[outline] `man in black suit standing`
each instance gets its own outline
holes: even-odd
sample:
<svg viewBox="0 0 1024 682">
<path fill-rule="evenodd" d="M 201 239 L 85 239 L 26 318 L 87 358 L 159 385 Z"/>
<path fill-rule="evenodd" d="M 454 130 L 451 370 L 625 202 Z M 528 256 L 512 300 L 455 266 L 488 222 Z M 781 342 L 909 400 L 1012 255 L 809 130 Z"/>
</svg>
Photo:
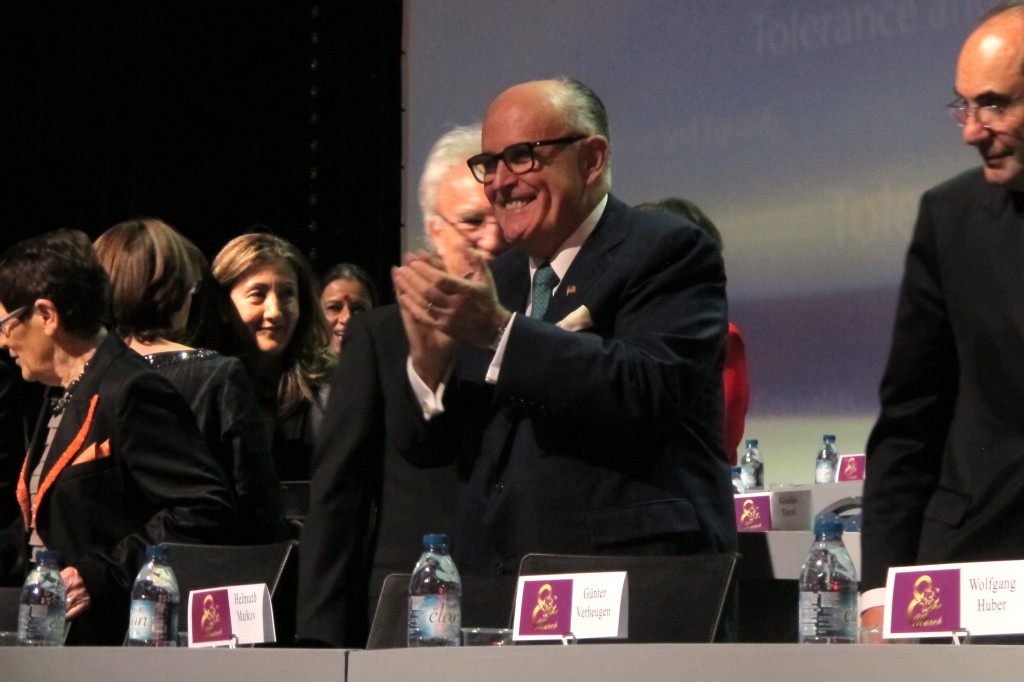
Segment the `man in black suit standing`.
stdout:
<svg viewBox="0 0 1024 682">
<path fill-rule="evenodd" d="M 454 465 L 426 468 L 414 467 L 397 453 L 389 424 L 394 404 L 407 402 L 409 389 L 405 366 L 409 350 L 398 309 L 394 304 L 363 313 L 348 322 L 321 434 L 313 455 L 310 506 L 302 529 L 297 634 L 304 644 L 360 648 L 366 641 L 369 609 L 374 607 L 388 573 L 409 573 L 420 553 L 422 535 L 428 532 L 454 532 L 456 477 Z M 420 179 L 419 195 L 426 236 L 450 271 L 467 272 L 465 253 L 471 247 L 490 258 L 507 248 L 484 192 L 464 163 L 468 157 L 480 151 L 480 124 L 452 129 L 435 143 Z"/>
<path fill-rule="evenodd" d="M 965 42 L 958 61 L 955 88 L 958 98 L 950 107 L 966 142 L 978 150 L 984 163 L 924 193 L 906 260 L 890 356 L 880 391 L 882 410 L 868 443 L 862 545 L 863 625 L 880 626 L 888 567 L 953 562 L 1021 559 L 1024 555 L 1024 517 L 1019 510 L 1024 494 L 1024 308 L 1024 35 L 1024 3 L 1003 5 L 989 12 Z"/>
<path fill-rule="evenodd" d="M 454 558 L 463 575 L 516 573 L 521 556 L 529 552 L 629 554 L 685 554 L 734 550 L 736 537 L 729 473 L 722 452 L 722 363 L 727 314 L 723 262 L 712 240 L 683 218 L 632 209 L 611 196 L 607 113 L 599 98 L 578 80 L 562 79 L 518 84 L 499 95 L 489 107 L 483 126 L 482 153 L 468 160 L 513 248 L 489 265 L 470 254 L 468 272 L 449 272 L 434 258 L 411 254 L 393 276 L 410 342 L 411 380 L 419 400 L 410 404 L 400 445 L 408 457 L 431 462 L 455 457 L 459 464 L 459 524 Z"/>
</svg>

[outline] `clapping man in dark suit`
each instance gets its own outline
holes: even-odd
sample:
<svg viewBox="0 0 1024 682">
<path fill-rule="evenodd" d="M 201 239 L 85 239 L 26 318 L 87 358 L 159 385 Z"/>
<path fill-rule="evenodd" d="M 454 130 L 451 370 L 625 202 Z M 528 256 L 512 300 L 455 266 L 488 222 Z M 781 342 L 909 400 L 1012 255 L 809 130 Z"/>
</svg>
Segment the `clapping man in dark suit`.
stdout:
<svg viewBox="0 0 1024 682">
<path fill-rule="evenodd" d="M 320 437 L 312 463 L 311 502 L 302 531 L 301 574 L 297 633 L 302 643 L 362 648 L 367 636 L 368 610 L 373 608 L 387 573 L 409 573 L 419 554 L 422 535 L 428 532 L 454 532 L 456 477 L 454 465 L 426 468 L 415 467 L 397 453 L 388 423 L 394 404 L 408 402 L 410 390 L 405 369 L 409 348 L 396 305 L 365 312 L 349 321 Z M 507 249 L 481 185 L 474 178 L 464 160 L 480 151 L 480 125 L 457 127 L 440 138 L 433 147 L 420 180 L 419 195 L 427 236 L 449 271 L 468 272 L 465 253 L 473 247 L 487 259 Z"/>
<path fill-rule="evenodd" d="M 955 79 L 956 100 L 949 108 L 962 129 L 963 140 L 981 153 L 982 167 L 962 173 L 924 194 L 906 260 L 890 355 L 880 391 L 881 412 L 868 443 L 862 546 L 863 625 L 880 626 L 888 567 L 956 562 L 1021 559 L 1024 555 L 1024 516 L 1019 512 L 1024 493 L 1024 419 L 1020 416 L 1024 398 L 1024 268 L 1024 58 L 1024 2 L 1004 4 L 988 13 L 962 46 Z"/>
<path fill-rule="evenodd" d="M 499 95 L 485 114 L 481 152 L 468 162 L 490 201 L 506 238 L 515 247 L 489 264 L 470 255 L 468 272 L 450 272 L 435 258 L 412 253 L 393 276 L 410 342 L 410 381 L 418 394 L 396 439 L 409 458 L 437 461 L 454 457 L 459 463 L 459 522 L 454 559 L 464 575 L 516 573 L 520 557 L 529 552 L 632 554 L 683 554 L 734 550 L 736 542 L 732 495 L 722 447 L 722 363 L 727 314 L 723 262 L 712 240 L 682 217 L 632 209 L 610 195 L 610 152 L 607 113 L 599 98 L 579 81 L 565 79 L 518 84 Z"/>
</svg>

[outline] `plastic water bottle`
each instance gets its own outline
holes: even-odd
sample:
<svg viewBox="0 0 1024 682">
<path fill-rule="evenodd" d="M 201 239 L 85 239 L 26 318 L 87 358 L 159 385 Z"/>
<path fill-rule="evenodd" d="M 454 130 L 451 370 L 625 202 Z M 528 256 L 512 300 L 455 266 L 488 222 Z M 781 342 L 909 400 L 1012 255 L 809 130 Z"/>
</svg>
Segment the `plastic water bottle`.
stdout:
<svg viewBox="0 0 1024 682">
<path fill-rule="evenodd" d="M 174 647 L 178 644 L 179 589 L 176 578 L 168 562 L 169 550 L 162 546 L 147 546 L 147 561 L 138 574 L 132 589 L 128 638 L 128 646 Z"/>
<path fill-rule="evenodd" d="M 741 474 L 744 485 L 747 490 L 764 490 L 764 468 L 763 459 L 758 447 L 758 439 L 748 439 L 746 442 L 746 447 L 744 452 L 740 459 Z"/>
<path fill-rule="evenodd" d="M 423 538 L 423 552 L 414 569 L 409 588 L 408 647 L 437 646 L 459 646 L 461 638 L 461 579 L 449 552 L 449 537 L 444 534 L 426 534 Z"/>
<path fill-rule="evenodd" d="M 842 540 L 842 523 L 836 515 L 828 514 L 817 518 L 814 525 L 815 541 L 801 570 L 799 582 L 799 642 L 804 643 L 855 643 L 858 621 L 857 601 L 858 597 L 858 583 L 853 562 Z"/>
<path fill-rule="evenodd" d="M 817 452 L 815 467 L 815 484 L 835 482 L 838 466 L 839 452 L 835 445 L 836 435 L 827 434 L 823 436 L 823 447 Z"/>
<path fill-rule="evenodd" d="M 746 493 L 746 487 L 744 483 L 742 472 L 742 467 L 738 466 L 731 466 L 731 473 L 733 495 L 741 495 Z"/>
<path fill-rule="evenodd" d="M 65 629 L 66 587 L 60 573 L 58 552 L 43 550 L 37 553 L 35 566 L 25 580 L 20 599 L 18 629 L 18 643 L 23 646 L 59 646 L 64 644 Z"/>
</svg>

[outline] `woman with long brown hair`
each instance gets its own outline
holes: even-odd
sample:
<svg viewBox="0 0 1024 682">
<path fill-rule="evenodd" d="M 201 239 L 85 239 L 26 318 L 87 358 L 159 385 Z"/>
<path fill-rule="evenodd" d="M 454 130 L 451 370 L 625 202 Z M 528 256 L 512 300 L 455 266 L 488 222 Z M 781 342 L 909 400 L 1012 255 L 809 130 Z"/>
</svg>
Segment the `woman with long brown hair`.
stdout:
<svg viewBox="0 0 1024 682">
<path fill-rule="evenodd" d="M 231 304 L 225 310 L 232 332 L 223 350 L 240 358 L 253 379 L 268 432 L 272 434 L 272 448 L 278 476 L 282 480 L 308 480 L 310 459 L 318 422 L 322 415 L 328 376 L 336 359 L 329 349 L 329 331 L 319 300 L 318 288 L 310 267 L 298 249 L 288 241 L 268 233 L 249 233 L 231 240 L 213 260 L 212 274 Z"/>
</svg>

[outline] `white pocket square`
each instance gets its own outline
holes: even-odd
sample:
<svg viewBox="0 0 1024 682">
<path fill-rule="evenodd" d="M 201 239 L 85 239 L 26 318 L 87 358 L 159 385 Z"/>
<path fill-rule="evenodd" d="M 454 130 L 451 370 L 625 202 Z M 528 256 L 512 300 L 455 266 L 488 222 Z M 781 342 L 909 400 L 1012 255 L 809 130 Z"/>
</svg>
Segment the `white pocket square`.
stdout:
<svg viewBox="0 0 1024 682">
<path fill-rule="evenodd" d="M 593 326 L 593 320 L 589 311 L 586 306 L 580 306 L 556 324 L 557 327 L 570 331 L 578 331 L 585 330 Z"/>
</svg>

